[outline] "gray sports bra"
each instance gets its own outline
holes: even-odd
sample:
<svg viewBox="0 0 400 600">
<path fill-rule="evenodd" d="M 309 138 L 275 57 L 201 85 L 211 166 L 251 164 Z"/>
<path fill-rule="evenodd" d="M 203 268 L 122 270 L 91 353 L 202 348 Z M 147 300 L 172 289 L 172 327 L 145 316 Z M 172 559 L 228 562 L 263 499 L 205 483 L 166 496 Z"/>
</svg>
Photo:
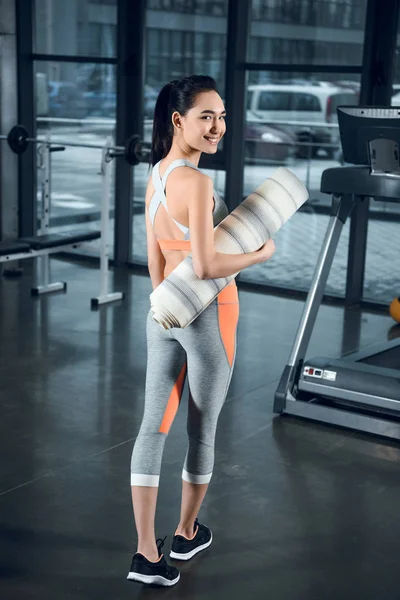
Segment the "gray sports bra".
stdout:
<svg viewBox="0 0 400 600">
<path fill-rule="evenodd" d="M 152 175 L 152 180 L 155 190 L 149 204 L 149 214 L 152 226 L 158 209 L 161 203 L 169 214 L 168 210 L 165 191 L 166 187 L 167 179 L 171 172 L 176 168 L 186 166 L 201 172 L 194 164 L 187 160 L 183 159 L 177 159 L 171 163 L 165 172 L 164 176 L 161 178 L 159 170 L 161 161 L 156 164 L 153 168 Z M 214 227 L 220 223 L 228 214 L 228 207 L 214 189 L 214 202 L 213 217 Z M 188 241 L 190 237 L 189 228 L 181 224 L 171 217 L 174 222 L 185 235 L 184 239 Z"/>
</svg>

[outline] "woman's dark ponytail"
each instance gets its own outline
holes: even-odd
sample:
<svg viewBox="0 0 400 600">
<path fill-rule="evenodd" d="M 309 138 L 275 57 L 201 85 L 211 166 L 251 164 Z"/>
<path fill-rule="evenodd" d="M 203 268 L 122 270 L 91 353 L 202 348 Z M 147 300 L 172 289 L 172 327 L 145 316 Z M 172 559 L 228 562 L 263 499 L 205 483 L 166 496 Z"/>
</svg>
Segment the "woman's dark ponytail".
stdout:
<svg viewBox="0 0 400 600">
<path fill-rule="evenodd" d="M 171 108 L 174 103 L 172 98 L 175 86 L 178 81 L 174 80 L 165 85 L 160 91 L 155 105 L 153 127 L 152 140 L 151 163 L 153 166 L 168 154 L 172 144 L 173 134 L 173 125 L 171 119 Z"/>
<path fill-rule="evenodd" d="M 174 80 L 165 85 L 160 91 L 155 105 L 152 138 L 152 147 L 150 160 L 152 167 L 167 155 L 171 147 L 174 133 L 174 129 L 172 121 L 172 116 L 173 112 L 178 111 L 183 117 L 191 107 L 193 107 L 197 94 L 206 91 L 217 91 L 216 81 L 209 76 L 195 75 L 178 80 Z"/>
</svg>

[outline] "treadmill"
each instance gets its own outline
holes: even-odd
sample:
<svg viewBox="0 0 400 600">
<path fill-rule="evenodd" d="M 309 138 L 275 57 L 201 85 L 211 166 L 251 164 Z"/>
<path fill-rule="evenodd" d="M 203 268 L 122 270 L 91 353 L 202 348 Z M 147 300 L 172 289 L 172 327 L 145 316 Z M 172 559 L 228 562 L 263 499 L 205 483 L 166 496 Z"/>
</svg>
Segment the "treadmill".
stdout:
<svg viewBox="0 0 400 600">
<path fill-rule="evenodd" d="M 367 197 L 400 203 L 400 112 L 398 108 L 342 106 L 337 109 L 344 160 L 352 165 L 324 170 L 321 180 L 321 191 L 332 195 L 331 216 L 288 362 L 281 377 L 274 399 L 274 413 L 287 414 L 400 440 L 400 340 L 395 340 L 335 359 L 324 357 L 305 358 L 310 339 L 343 226 L 354 205 Z"/>
</svg>

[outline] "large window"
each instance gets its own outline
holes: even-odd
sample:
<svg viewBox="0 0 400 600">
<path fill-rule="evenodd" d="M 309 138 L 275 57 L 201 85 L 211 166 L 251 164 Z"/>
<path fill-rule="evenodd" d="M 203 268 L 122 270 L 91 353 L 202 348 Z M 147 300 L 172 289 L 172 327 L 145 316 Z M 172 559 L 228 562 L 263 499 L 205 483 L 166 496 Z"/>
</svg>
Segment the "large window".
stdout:
<svg viewBox="0 0 400 600">
<path fill-rule="evenodd" d="M 248 61 L 270 63 L 285 63 L 329 65 L 361 65 L 367 0 L 253 0 L 251 34 L 248 45 Z"/>
<path fill-rule="evenodd" d="M 326 41 L 311 39 L 304 39 L 272 37 L 267 38 L 256 35 L 250 39 L 250 45 L 249 60 L 256 62 L 281 63 L 291 63 L 327 65 L 336 64 L 341 66 L 346 65 L 353 65 L 360 64 L 362 59 L 362 42 L 363 32 L 356 32 L 355 39 L 360 39 L 360 43 L 354 43 L 354 37 L 352 36 L 350 41 L 336 42 L 338 41 Z"/>
<path fill-rule="evenodd" d="M 252 191 L 279 166 L 286 166 L 304 182 L 309 192 L 309 200 L 276 236 L 277 252 L 268 264 L 252 266 L 241 273 L 242 280 L 283 287 L 307 290 L 309 286 L 328 222 L 331 197 L 320 192 L 320 180 L 324 169 L 341 165 L 341 154 L 336 109 L 339 104 L 355 104 L 358 102 L 360 74 L 344 75 L 338 73 L 330 80 L 326 80 L 326 74 L 303 73 L 301 78 L 298 73 L 289 74 L 284 81 L 274 79 L 275 73 L 253 71 L 251 76 L 259 83 L 249 85 L 247 89 L 246 133 L 245 146 L 244 194 L 248 195 Z M 349 225 L 346 223 L 327 285 L 327 292 L 344 296 L 348 247 Z"/>
<path fill-rule="evenodd" d="M 35 53 L 79 56 L 116 57 L 116 49 L 117 0 L 35 0 Z"/>
<path fill-rule="evenodd" d="M 378 302 L 390 303 L 393 298 L 400 296 L 399 258 L 398 243 L 400 231 L 400 220 L 398 217 L 394 218 L 388 214 L 387 219 L 374 219 L 370 212 L 370 217 L 368 225 L 367 252 L 366 256 L 365 275 L 364 295 L 366 299 Z"/>
<path fill-rule="evenodd" d="M 370 203 L 365 273 L 364 296 L 369 300 L 388 303 L 395 297 L 400 296 L 400 281 L 398 263 L 399 259 L 398 242 L 400 231 L 400 203 L 389 202 L 371 199 Z M 398 33 L 391 102 L 391 106 L 400 107 L 400 62 L 399 58 L 400 42 L 400 34 Z"/>
<path fill-rule="evenodd" d="M 251 34 L 248 41 L 247 58 L 250 63 L 264 63 L 270 65 L 268 70 L 248 72 L 246 95 L 246 122 L 244 188 L 245 196 L 254 189 L 280 165 L 287 166 L 304 182 L 311 198 L 277 235 L 277 253 L 270 262 L 244 270 L 241 279 L 275 286 L 307 290 L 309 286 L 328 222 L 331 198 L 319 192 L 322 172 L 327 168 L 340 165 L 342 160 L 336 110 L 340 104 L 358 104 L 367 0 L 252 0 Z M 346 223 L 327 285 L 327 293 L 344 295 L 348 247 L 349 225 Z M 296 69 L 281 70 L 283 64 L 296 65 Z M 326 69 L 316 73 L 315 65 Z"/>
<path fill-rule="evenodd" d="M 148 86 L 158 91 L 169 79 L 180 78 L 194 73 L 210 75 L 216 79 L 221 90 L 225 85 L 225 63 L 224 59 L 226 40 L 225 34 L 202 31 L 187 32 L 173 29 L 169 30 L 164 30 L 156 28 L 147 28 L 147 63 L 146 81 Z"/>
<path fill-rule="evenodd" d="M 149 0 L 148 4 L 146 30 L 147 34 L 144 112 L 144 140 L 150 141 L 152 128 L 154 107 L 159 90 L 169 81 L 193 74 L 203 74 L 210 75 L 216 79 L 221 95 L 225 93 L 226 42 L 228 0 L 208 1 Z M 146 262 L 147 255 L 144 214 L 144 197 L 149 174 L 148 165 L 140 165 L 135 168 L 134 185 L 133 245 L 132 252 L 134 262 Z M 216 189 L 223 195 L 225 182 L 225 172 L 211 170 L 206 172 L 213 178 Z"/>
<path fill-rule="evenodd" d="M 333 28 L 340 28 L 363 29 L 365 18 L 365 0 L 253 0 L 252 13 L 253 21 L 272 21 L 278 23 L 287 23 L 297 25 L 303 25 Z"/>
<path fill-rule="evenodd" d="M 35 0 L 35 32 L 34 55 L 38 59 L 34 63 L 36 133 L 39 138 L 50 136 L 52 140 L 102 146 L 108 137 L 114 137 L 116 113 L 116 48 L 117 0 Z M 64 151 L 51 153 L 51 196 L 50 227 L 55 230 L 82 226 L 99 227 L 102 182 L 100 172 L 102 150 L 98 149 L 70 147 L 66 146 Z M 39 219 L 42 214 L 42 181 L 44 173 L 39 149 L 37 160 L 37 215 Z M 114 194 L 111 198 L 111 218 L 113 213 Z"/>
<path fill-rule="evenodd" d="M 148 9 L 163 10 L 167 11 L 171 10 L 177 13 L 184 13 L 217 16 L 226 16 L 227 12 L 227 4 L 226 0 L 148 0 Z"/>
<path fill-rule="evenodd" d="M 42 138 L 49 136 L 54 140 L 102 146 L 109 136 L 114 136 L 115 122 L 115 66 L 106 64 L 68 63 L 37 61 L 35 65 L 36 93 L 36 118 L 37 137 Z M 66 147 L 64 151 L 51 154 L 51 204 L 50 225 L 57 228 L 85 222 L 99 221 L 100 216 L 101 186 L 100 166 L 101 162 L 101 149 Z M 38 195 L 38 217 L 41 213 L 41 161 L 38 155 L 37 191 Z"/>
<path fill-rule="evenodd" d="M 305 182 L 310 194 L 309 201 L 277 236 L 278 253 L 266 267 L 257 266 L 243 271 L 242 279 L 286 287 L 307 289 L 326 228 L 331 198 L 319 192 L 322 171 L 327 168 L 343 164 L 336 115 L 337 105 L 358 103 L 367 0 L 252 0 L 246 60 L 248 64 L 245 93 L 245 118 L 243 187 L 245 196 L 279 166 L 287 166 Z M 115 133 L 118 0 L 34 0 L 34 38 L 35 106 L 38 137 L 51 134 L 52 138 L 101 145 Z M 227 0 L 147 0 L 144 53 L 144 139 L 150 142 L 155 102 L 161 87 L 170 80 L 194 73 L 214 76 L 225 99 L 228 12 L 234 6 Z M 98 226 L 101 191 L 100 150 L 70 148 L 52 155 L 52 199 L 51 222 L 53 227 L 70 227 L 89 221 Z M 400 205 L 377 200 L 371 202 L 366 263 L 365 298 L 386 302 L 398 291 L 393 273 Z M 132 259 L 138 262 L 147 261 L 144 221 L 144 197 L 149 174 L 148 165 L 141 164 L 134 168 Z M 328 285 L 328 292 L 344 295 L 349 228 L 346 224 Z M 224 170 L 208 170 L 217 190 L 224 196 L 226 182 Z M 397 60 L 391 104 L 400 107 L 400 64 Z M 40 164 L 38 160 L 38 216 L 41 209 Z M 110 227 L 113 228 L 114 193 L 111 195 Z"/>
</svg>

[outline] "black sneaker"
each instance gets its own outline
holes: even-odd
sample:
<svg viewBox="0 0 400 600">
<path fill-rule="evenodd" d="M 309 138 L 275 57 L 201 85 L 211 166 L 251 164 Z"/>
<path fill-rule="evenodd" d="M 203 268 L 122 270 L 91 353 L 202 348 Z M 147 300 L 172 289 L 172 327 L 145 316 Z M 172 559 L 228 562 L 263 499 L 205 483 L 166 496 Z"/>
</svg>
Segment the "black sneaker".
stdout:
<svg viewBox="0 0 400 600">
<path fill-rule="evenodd" d="M 194 526 L 194 537 L 190 540 L 180 535 L 174 535 L 169 557 L 179 560 L 188 560 L 195 556 L 198 553 L 204 550 L 211 545 L 213 539 L 211 530 L 205 526 L 199 523 L 197 517 Z"/>
<path fill-rule="evenodd" d="M 127 577 L 128 580 L 134 581 L 142 583 L 163 586 L 172 586 L 179 582 L 180 576 L 179 570 L 168 565 L 163 554 L 161 554 L 161 548 L 163 547 L 166 538 L 158 540 L 158 551 L 160 558 L 158 562 L 151 562 L 139 552 L 133 555 L 130 571 Z"/>
</svg>

